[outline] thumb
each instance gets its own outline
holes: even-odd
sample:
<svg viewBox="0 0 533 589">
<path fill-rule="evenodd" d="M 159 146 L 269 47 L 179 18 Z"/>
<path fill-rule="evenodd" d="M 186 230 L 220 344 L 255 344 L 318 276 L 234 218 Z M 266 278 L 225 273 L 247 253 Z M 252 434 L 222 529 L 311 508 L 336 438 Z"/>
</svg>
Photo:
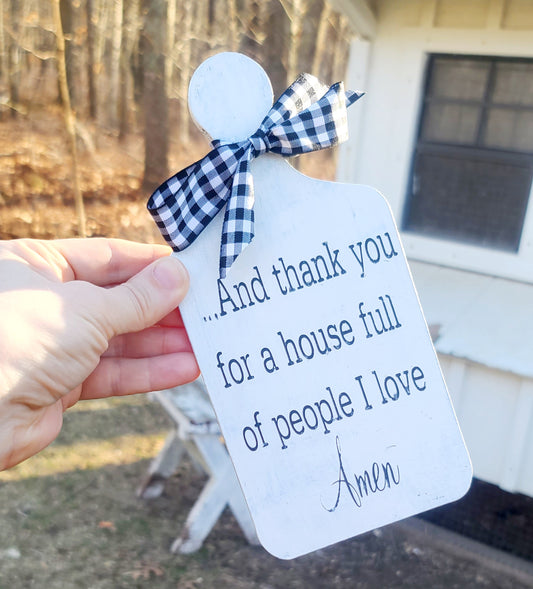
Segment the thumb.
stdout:
<svg viewBox="0 0 533 589">
<path fill-rule="evenodd" d="M 166 256 L 155 261 L 124 283 L 107 290 L 104 296 L 104 314 L 107 323 L 113 335 L 139 331 L 153 325 L 177 307 L 183 299 L 188 289 L 189 283 L 188 273 L 182 263 L 176 258 L 172 256 Z"/>
</svg>

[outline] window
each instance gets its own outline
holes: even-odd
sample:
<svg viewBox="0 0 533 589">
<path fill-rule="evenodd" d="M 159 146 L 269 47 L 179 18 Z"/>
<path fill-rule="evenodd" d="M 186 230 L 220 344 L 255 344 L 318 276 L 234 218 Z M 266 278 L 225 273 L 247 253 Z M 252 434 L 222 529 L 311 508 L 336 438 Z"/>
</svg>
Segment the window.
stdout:
<svg viewBox="0 0 533 589">
<path fill-rule="evenodd" d="M 533 174 L 533 60 L 519 59 L 463 57 L 433 54 L 429 59 L 424 100 L 402 228 L 423 235 L 448 239 L 513 252 L 518 251 L 527 204 L 531 190 Z"/>
</svg>

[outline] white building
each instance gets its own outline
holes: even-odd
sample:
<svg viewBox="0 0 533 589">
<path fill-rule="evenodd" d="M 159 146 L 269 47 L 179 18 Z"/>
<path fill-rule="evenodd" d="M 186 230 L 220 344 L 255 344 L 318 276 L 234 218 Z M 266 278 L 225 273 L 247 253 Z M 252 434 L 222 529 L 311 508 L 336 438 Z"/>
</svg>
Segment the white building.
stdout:
<svg viewBox="0 0 533 589">
<path fill-rule="evenodd" d="M 350 109 L 351 139 L 340 152 L 338 180 L 376 186 L 388 199 L 396 218 L 428 323 L 439 329 L 435 344 L 473 463 L 475 476 L 510 491 L 533 495 L 533 19 L 533 0 L 330 0 L 349 17 L 357 36 L 351 47 L 347 87 L 367 91 L 367 95 Z"/>
</svg>

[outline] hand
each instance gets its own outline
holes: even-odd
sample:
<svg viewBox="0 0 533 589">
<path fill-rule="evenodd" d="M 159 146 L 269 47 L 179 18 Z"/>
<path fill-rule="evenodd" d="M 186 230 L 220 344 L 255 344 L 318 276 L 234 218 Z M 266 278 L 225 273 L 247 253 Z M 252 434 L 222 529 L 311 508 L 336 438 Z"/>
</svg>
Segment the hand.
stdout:
<svg viewBox="0 0 533 589">
<path fill-rule="evenodd" d="M 168 256 L 171 250 L 167 246 L 145 245 L 119 240 L 94 238 L 50 241 L 22 240 L 0 242 L 0 470 L 14 465 L 39 451 L 55 439 L 61 429 L 63 412 L 81 399 L 91 399 L 164 389 L 191 381 L 198 376 L 199 370 L 177 307 L 188 289 L 188 276 L 184 267 L 177 259 Z"/>
</svg>

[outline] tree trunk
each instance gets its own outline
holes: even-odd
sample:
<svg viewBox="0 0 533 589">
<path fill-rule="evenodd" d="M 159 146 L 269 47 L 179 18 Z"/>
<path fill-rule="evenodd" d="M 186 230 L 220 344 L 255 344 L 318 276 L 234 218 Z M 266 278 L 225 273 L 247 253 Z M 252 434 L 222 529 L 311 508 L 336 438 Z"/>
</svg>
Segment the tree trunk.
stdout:
<svg viewBox="0 0 533 589">
<path fill-rule="evenodd" d="M 228 30 L 230 36 L 228 44 L 232 51 L 237 51 L 239 44 L 239 26 L 237 12 L 237 5 L 236 0 L 227 0 L 228 4 L 227 6 L 228 12 L 229 23 Z"/>
<path fill-rule="evenodd" d="M 346 67 L 349 45 L 345 41 L 349 36 L 349 28 L 348 23 L 345 17 L 339 14 L 337 17 L 336 38 L 335 49 L 332 60 L 332 76 L 334 80 L 342 80 L 346 75 Z"/>
<path fill-rule="evenodd" d="M 176 21 L 176 10 L 177 12 L 176 0 L 168 0 L 167 13 L 167 46 L 165 64 L 165 81 L 168 95 L 172 96 L 174 64 Z"/>
<path fill-rule="evenodd" d="M 216 0 L 208 0 L 207 15 L 208 23 L 208 27 L 207 31 L 209 38 L 213 38 L 216 33 L 217 18 L 216 17 Z M 247 5 L 250 1 L 248 0 Z"/>
<path fill-rule="evenodd" d="M 6 42 L 4 19 L 4 0 L 0 0 L 0 83 L 1 87 L 8 86 L 9 82 L 9 68 L 8 45 Z M 3 120 L 6 110 L 0 105 L 0 121 Z"/>
<path fill-rule="evenodd" d="M 9 22 L 13 35 L 9 35 L 8 54 L 8 77 L 9 103 L 11 107 L 11 116 L 16 119 L 17 113 L 17 108 L 19 101 L 20 67 L 21 69 L 21 52 L 15 38 L 18 38 L 19 28 L 19 6 L 17 0 L 10 0 L 9 5 Z"/>
<path fill-rule="evenodd" d="M 144 19 L 141 40 L 143 67 L 143 88 L 145 123 L 144 127 L 145 159 L 144 175 L 142 189 L 150 192 L 168 177 L 168 110 L 165 80 L 166 21 L 167 9 L 166 0 L 143 0 L 143 11 Z"/>
<path fill-rule="evenodd" d="M 120 69 L 122 48 L 123 28 L 123 0 L 114 0 L 113 5 L 113 18 L 111 50 L 110 71 L 109 112 L 108 113 L 110 126 L 114 129 L 118 128 L 119 117 L 120 77 Z"/>
<path fill-rule="evenodd" d="M 66 71 L 66 77 L 68 81 L 68 86 L 69 102 L 71 106 L 77 104 L 77 98 L 73 83 L 75 76 L 75 70 L 73 44 L 73 39 L 74 29 L 73 22 L 74 18 L 72 0 L 60 0 L 59 4 L 64 48 L 64 55 Z M 60 88 L 60 99 L 62 100 L 62 93 Z"/>
<path fill-rule="evenodd" d="M 265 49 L 265 41 L 269 28 L 269 24 L 271 16 L 270 11 L 270 2 L 263 0 L 247 0 L 244 9 L 239 11 L 239 17 L 242 23 L 242 33 L 240 37 L 239 51 L 251 57 L 266 66 L 264 57 Z M 276 2 L 279 8 L 278 0 Z"/>
<path fill-rule="evenodd" d="M 191 63 L 191 51 L 193 18 L 193 4 L 191 0 L 185 0 L 182 2 L 183 16 L 183 49 L 181 57 L 181 66 L 179 86 L 180 111 L 179 112 L 179 131 L 178 135 L 180 143 L 184 145 L 188 143 L 190 138 L 189 129 L 188 98 L 188 91 Z"/>
<path fill-rule="evenodd" d="M 270 16 L 265 22 L 266 28 L 266 33 L 263 52 L 265 65 L 267 64 L 270 79 L 272 84 L 275 98 L 277 97 L 287 88 L 287 69 L 284 62 L 285 54 L 288 21 L 287 16 L 279 0 L 269 0 L 269 8 L 268 12 Z"/>
<path fill-rule="evenodd" d="M 289 19 L 289 43 L 287 53 L 287 85 L 292 83 L 300 72 L 299 67 L 299 61 L 300 49 L 302 38 L 304 20 L 308 6 L 306 0 L 292 0 L 290 6 L 288 0 L 280 0 L 281 3 Z"/>
<path fill-rule="evenodd" d="M 128 24 L 126 13 L 127 7 L 127 3 L 123 3 L 122 8 L 123 12 L 122 21 L 122 41 L 119 59 L 119 67 L 118 108 L 118 122 L 119 140 L 123 141 L 127 135 L 129 127 L 128 111 L 129 95 L 130 97 L 129 86 L 129 64 L 132 48 L 131 31 L 128 35 Z"/>
<path fill-rule="evenodd" d="M 134 105 L 139 113 L 139 119 L 143 117 L 142 105 L 143 97 L 143 65 L 142 46 L 143 42 L 142 33 L 142 3 L 138 0 L 136 0 L 133 13 L 130 13 L 131 23 L 129 26 L 132 32 L 129 42 L 127 61 L 132 85 L 132 93 Z M 143 120 L 138 120 L 139 124 L 143 124 Z M 128 0 L 127 5 L 130 8 L 130 0 Z"/>
<path fill-rule="evenodd" d="M 131 125 L 136 123 L 135 115 L 137 110 L 136 106 L 141 102 L 142 94 L 142 81 L 138 90 L 136 87 L 137 83 L 135 76 L 139 70 L 138 76 L 142 77 L 142 68 L 137 67 L 141 60 L 139 56 L 139 33 L 140 7 L 138 1 L 129 0 L 123 3 L 123 35 L 120 62 L 120 85 L 119 108 L 119 139 L 124 140 L 129 130 Z M 135 95 L 139 90 L 140 96 Z"/>
<path fill-rule="evenodd" d="M 62 24 L 60 5 L 60 0 L 53 0 L 54 18 L 56 33 L 57 60 L 58 72 L 58 80 L 64 112 L 66 127 L 71 151 L 72 165 L 72 174 L 74 185 L 74 192 L 75 204 L 78 222 L 78 232 L 81 238 L 86 236 L 86 226 L 84 205 L 80 187 L 78 165 L 78 158 L 75 125 L 75 117 L 71 107 L 68 85 L 65 48 L 65 41 Z"/>
<path fill-rule="evenodd" d="M 4 22 L 4 0 L 0 0 L 0 83 L 5 83 L 8 78 L 7 74 L 8 70 L 8 65 L 6 49 L 5 33 Z"/>
<path fill-rule="evenodd" d="M 325 54 L 328 26 L 329 28 L 329 19 L 331 15 L 331 9 L 328 0 L 324 0 L 322 10 L 319 19 L 312 65 L 311 70 L 312 74 L 318 77 L 320 76 L 320 67 Z"/>
<path fill-rule="evenodd" d="M 96 94 L 95 75 L 94 52 L 94 34 L 93 11 L 93 0 L 86 0 L 87 41 L 87 69 L 88 91 L 88 108 L 89 116 L 92 120 L 96 120 L 97 116 L 97 103 Z"/>
</svg>

